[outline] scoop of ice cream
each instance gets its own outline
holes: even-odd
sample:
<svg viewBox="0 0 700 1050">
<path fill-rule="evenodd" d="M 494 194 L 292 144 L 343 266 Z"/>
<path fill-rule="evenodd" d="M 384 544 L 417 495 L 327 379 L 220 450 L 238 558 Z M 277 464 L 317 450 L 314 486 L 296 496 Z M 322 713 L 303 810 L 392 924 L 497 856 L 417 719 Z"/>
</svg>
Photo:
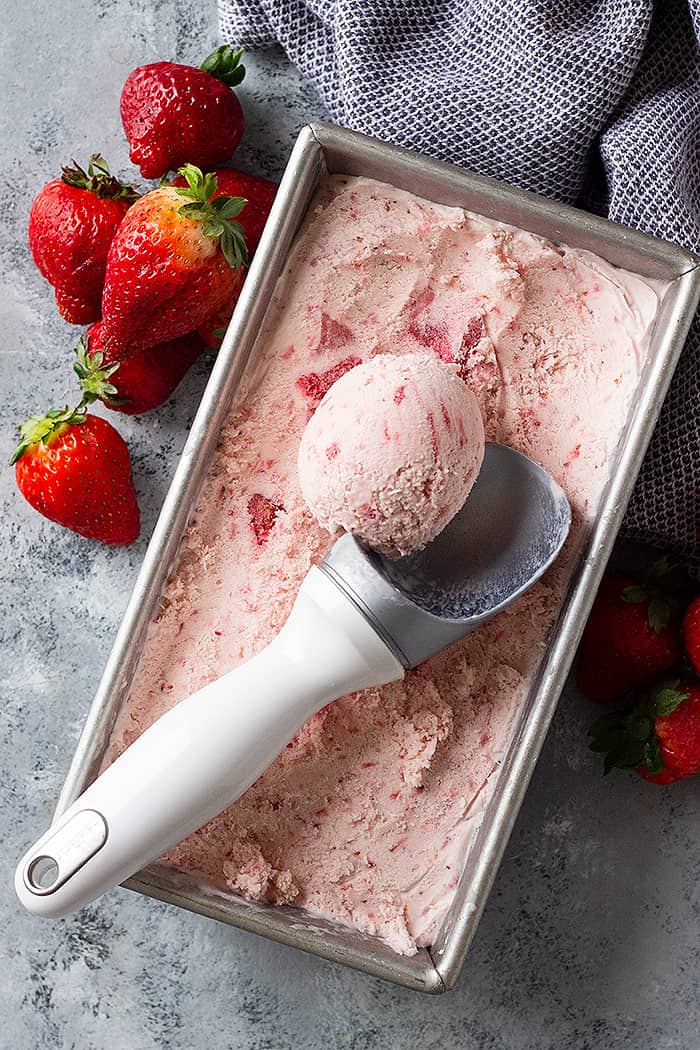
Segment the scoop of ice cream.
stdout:
<svg viewBox="0 0 700 1050">
<path fill-rule="evenodd" d="M 440 533 L 462 506 L 478 474 L 484 453 L 484 430 L 479 406 L 473 393 L 449 367 L 431 354 L 409 354 L 400 356 L 382 355 L 352 369 L 332 385 L 306 426 L 300 445 L 298 464 L 301 492 L 318 522 L 332 533 L 342 528 L 382 553 L 394 558 L 420 549 Z"/>
</svg>

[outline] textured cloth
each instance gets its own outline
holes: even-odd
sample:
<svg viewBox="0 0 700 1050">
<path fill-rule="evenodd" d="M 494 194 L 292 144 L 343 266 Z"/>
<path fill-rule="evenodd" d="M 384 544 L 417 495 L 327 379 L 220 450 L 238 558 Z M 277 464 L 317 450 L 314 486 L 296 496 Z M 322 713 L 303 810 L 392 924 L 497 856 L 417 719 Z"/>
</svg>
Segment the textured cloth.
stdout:
<svg viewBox="0 0 700 1050">
<path fill-rule="evenodd" d="M 700 0 L 219 0 L 222 35 L 230 42 L 253 48 L 277 42 L 318 90 L 331 115 L 342 125 L 403 145 L 557 199 L 602 211 L 613 219 L 700 250 Z M 698 493 L 694 470 L 700 453 L 700 326 L 697 319 L 647 456 L 626 519 L 626 534 L 677 550 L 697 561 Z"/>
</svg>

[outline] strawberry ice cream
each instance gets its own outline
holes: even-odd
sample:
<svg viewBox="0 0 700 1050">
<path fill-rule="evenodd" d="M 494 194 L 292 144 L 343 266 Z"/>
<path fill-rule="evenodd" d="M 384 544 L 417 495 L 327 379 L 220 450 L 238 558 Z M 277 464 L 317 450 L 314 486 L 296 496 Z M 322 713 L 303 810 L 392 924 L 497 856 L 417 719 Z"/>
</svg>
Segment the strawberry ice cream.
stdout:
<svg viewBox="0 0 700 1050">
<path fill-rule="evenodd" d="M 444 528 L 463 505 L 479 471 L 484 453 L 484 431 L 478 400 L 461 379 L 433 354 L 382 355 L 352 369 L 333 384 L 307 425 L 301 440 L 298 463 L 301 492 L 318 522 L 331 533 L 347 530 L 376 550 L 393 558 L 420 550 Z"/>
<path fill-rule="evenodd" d="M 448 908 L 531 680 L 536 674 L 590 521 L 598 506 L 635 390 L 659 300 L 658 288 L 593 256 L 451 207 L 441 206 L 368 179 L 334 176 L 326 180 L 306 216 L 272 300 L 240 398 L 222 430 L 219 447 L 145 647 L 133 686 L 115 726 L 108 758 L 115 755 L 172 705 L 261 650 L 282 626 L 308 567 L 322 559 L 334 540 L 308 510 L 299 485 L 296 457 L 306 424 L 333 383 L 359 364 L 388 353 L 430 353 L 459 373 L 466 405 L 476 395 L 488 439 L 507 443 L 533 457 L 555 477 L 569 497 L 575 515 L 570 540 L 554 568 L 520 600 L 485 626 L 391 685 L 344 697 L 317 714 L 259 780 L 230 808 L 168 853 L 165 861 L 226 892 L 278 904 L 289 903 L 383 938 L 401 953 L 432 942 Z"/>
</svg>

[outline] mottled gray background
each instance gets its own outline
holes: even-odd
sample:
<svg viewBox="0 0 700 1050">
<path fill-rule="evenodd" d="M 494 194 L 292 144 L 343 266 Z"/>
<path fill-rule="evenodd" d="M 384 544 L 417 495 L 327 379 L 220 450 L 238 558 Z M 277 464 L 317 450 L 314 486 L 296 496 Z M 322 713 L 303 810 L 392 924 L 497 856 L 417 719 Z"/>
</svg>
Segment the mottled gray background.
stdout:
<svg viewBox="0 0 700 1050">
<path fill-rule="evenodd" d="M 0 577 L 3 611 L 0 639 L 0 831 L 3 847 L 0 865 L 0 1047 L 9 1050 L 199 1048 L 327 1050 L 439 1050 L 546 1050 L 697 1049 L 700 869 L 698 780 L 661 790 L 622 773 L 602 780 L 597 762 L 586 750 L 586 727 L 594 712 L 571 691 L 563 698 L 461 981 L 453 992 L 435 999 L 412 993 L 121 890 L 74 918 L 50 924 L 21 913 L 10 884 L 16 859 L 46 824 L 205 380 L 210 360 L 202 359 L 169 404 L 141 419 L 117 421 L 132 450 L 143 519 L 142 539 L 129 550 L 106 550 L 51 525 L 29 510 L 15 491 L 11 469 L 0 467 L 2 514 Z M 217 41 L 214 0 L 63 0 L 59 4 L 32 0 L 5 12 L 2 39 L 2 146 L 0 457 L 5 465 L 15 441 L 14 425 L 34 410 L 64 403 L 75 391 L 69 362 L 76 332 L 58 318 L 50 289 L 32 266 L 26 245 L 26 218 L 33 195 L 72 155 L 81 160 L 100 148 L 117 170 L 130 171 L 118 118 L 118 94 L 128 71 L 137 64 L 168 57 L 199 61 Z M 278 176 L 296 132 L 307 119 L 322 115 L 319 103 L 279 53 L 251 59 L 242 97 L 248 120 L 240 166 Z"/>
</svg>

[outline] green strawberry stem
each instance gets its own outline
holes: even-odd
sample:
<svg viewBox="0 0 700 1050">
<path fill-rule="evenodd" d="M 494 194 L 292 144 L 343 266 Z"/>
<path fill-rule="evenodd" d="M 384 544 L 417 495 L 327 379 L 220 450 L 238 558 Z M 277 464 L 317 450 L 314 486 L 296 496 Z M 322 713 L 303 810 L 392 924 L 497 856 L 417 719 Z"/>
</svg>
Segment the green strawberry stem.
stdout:
<svg viewBox="0 0 700 1050">
<path fill-rule="evenodd" d="M 679 681 L 675 680 L 664 684 L 652 690 L 630 709 L 614 712 L 595 721 L 589 731 L 591 737 L 590 750 L 605 754 L 604 773 L 609 773 L 613 768 L 634 769 L 645 767 L 651 776 L 659 773 L 665 768 L 655 724 L 656 719 L 670 714 L 687 699 L 689 694 L 678 689 Z"/>
<path fill-rule="evenodd" d="M 91 354 L 89 347 L 89 335 L 80 338 L 75 349 L 76 357 L 73 367 L 78 378 L 81 391 L 83 396 L 82 405 L 86 406 L 99 399 L 113 405 L 125 404 L 125 399 L 118 398 L 118 390 L 109 380 L 119 368 L 119 362 L 106 365 L 104 361 L 104 353 L 99 350 Z"/>
<path fill-rule="evenodd" d="M 53 410 L 43 415 L 33 415 L 20 426 L 21 440 L 10 461 L 10 465 L 14 465 L 29 447 L 39 442 L 47 444 L 68 425 L 78 425 L 86 422 L 88 405 L 99 399 L 114 406 L 126 403 L 126 399 L 119 398 L 117 388 L 109 381 L 119 367 L 119 362 L 105 365 L 103 351 L 95 351 L 91 356 L 89 348 L 89 335 L 80 338 L 75 349 L 76 359 L 73 368 L 78 377 L 82 397 L 80 403 L 74 407 L 66 406 L 62 409 Z"/>
<path fill-rule="evenodd" d="M 189 201 L 181 206 L 178 213 L 191 220 L 201 222 L 204 235 L 214 239 L 218 239 L 224 256 L 232 268 L 248 265 L 248 252 L 243 228 L 235 219 L 248 202 L 245 198 L 221 196 L 214 198 L 217 188 L 216 176 L 212 174 L 204 175 L 201 169 L 191 164 L 185 164 L 178 172 L 186 181 L 187 187 L 176 187 L 177 193 Z"/>
<path fill-rule="evenodd" d="M 225 44 L 218 47 L 203 61 L 200 68 L 225 84 L 230 87 L 234 87 L 240 84 L 245 76 L 245 67 L 239 64 L 244 52 L 242 48 L 235 50 L 229 45 Z"/>
<path fill-rule="evenodd" d="M 624 587 L 619 596 L 627 604 L 640 604 L 648 601 L 647 619 L 652 630 L 658 635 L 670 624 L 674 610 L 674 603 L 671 599 L 672 588 L 668 579 L 675 567 L 665 554 L 653 563 L 646 572 L 642 582 Z"/>
<path fill-rule="evenodd" d="M 85 404 L 81 404 L 73 408 L 67 407 L 51 411 L 45 415 L 33 415 L 19 427 L 22 438 L 10 461 L 11 465 L 15 463 L 29 447 L 39 442 L 46 444 L 50 443 L 50 439 L 62 431 L 66 426 L 84 423 L 86 419 Z"/>
<path fill-rule="evenodd" d="M 117 178 L 110 174 L 107 163 L 100 154 L 96 153 L 91 156 L 88 166 L 87 172 L 83 169 L 73 160 L 74 167 L 62 166 L 62 180 L 69 185 L 95 193 L 99 197 L 107 199 L 122 199 L 132 203 L 140 197 L 134 186 L 120 182 Z"/>
</svg>

